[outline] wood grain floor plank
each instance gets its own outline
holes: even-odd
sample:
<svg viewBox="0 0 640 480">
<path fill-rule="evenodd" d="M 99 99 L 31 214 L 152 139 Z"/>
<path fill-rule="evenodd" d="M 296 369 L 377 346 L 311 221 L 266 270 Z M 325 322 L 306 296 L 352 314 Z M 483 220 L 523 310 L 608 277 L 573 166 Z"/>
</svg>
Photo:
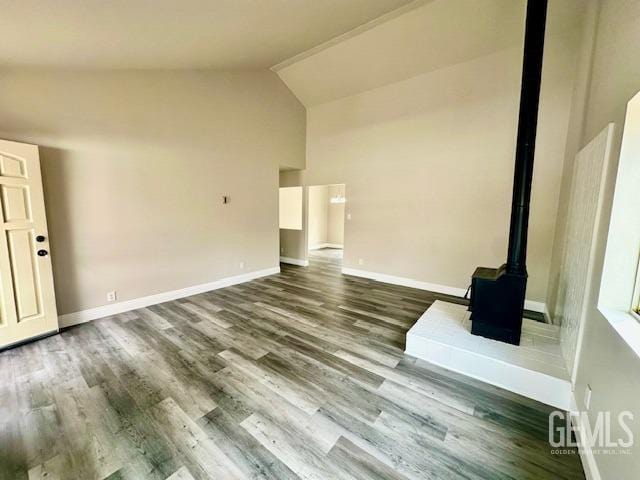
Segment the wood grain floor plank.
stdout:
<svg viewBox="0 0 640 480">
<path fill-rule="evenodd" d="M 341 436 L 327 456 L 330 460 L 345 466 L 345 467 L 353 477 L 361 479 L 382 480 L 405 480 L 407 478 L 392 468 L 386 465 L 344 437 Z"/>
<path fill-rule="evenodd" d="M 238 427 L 232 416 L 226 413 L 223 408 L 218 407 L 203 417 L 197 422 L 212 441 L 238 466 L 245 478 L 256 479 L 291 480 L 297 480 L 300 478 L 274 455 L 264 447 L 244 429 Z"/>
<path fill-rule="evenodd" d="M 173 442 L 177 451 L 190 460 L 192 464 L 198 466 L 205 473 L 207 478 L 221 478 L 232 480 L 243 478 L 242 472 L 220 449 L 215 443 L 211 441 L 195 422 L 184 412 L 172 398 L 167 398 L 153 407 L 150 412 L 160 427 Z"/>
</svg>

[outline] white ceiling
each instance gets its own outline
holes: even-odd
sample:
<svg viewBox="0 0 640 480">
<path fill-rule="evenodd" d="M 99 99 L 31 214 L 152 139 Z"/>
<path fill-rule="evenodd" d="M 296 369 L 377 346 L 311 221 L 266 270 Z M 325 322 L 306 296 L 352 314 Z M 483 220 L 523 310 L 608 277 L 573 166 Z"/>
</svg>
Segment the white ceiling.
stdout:
<svg viewBox="0 0 640 480">
<path fill-rule="evenodd" d="M 273 68 L 305 106 L 310 107 L 407 79 L 422 74 L 491 54 L 507 48 L 522 48 L 523 41 L 526 0 L 431 0 L 388 14 L 384 22 L 376 22 L 344 36 L 340 42 L 334 42 L 298 56 Z M 547 35 L 574 35 L 580 24 L 586 0 L 550 0 L 548 13 Z"/>
<path fill-rule="evenodd" d="M 411 2 L 411 0 L 0 0 L 0 66 L 142 69 L 151 68 L 217 68 L 224 69 L 269 67 Z"/>
</svg>

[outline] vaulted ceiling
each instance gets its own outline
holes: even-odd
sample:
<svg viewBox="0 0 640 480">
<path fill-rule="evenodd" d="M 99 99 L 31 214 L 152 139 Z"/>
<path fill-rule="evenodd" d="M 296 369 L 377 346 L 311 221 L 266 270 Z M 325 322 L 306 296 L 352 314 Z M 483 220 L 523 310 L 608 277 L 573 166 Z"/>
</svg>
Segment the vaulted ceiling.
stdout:
<svg viewBox="0 0 640 480">
<path fill-rule="evenodd" d="M 143 69 L 208 68 L 230 69 L 239 68 L 266 68 L 333 38 L 404 5 L 409 4 L 410 0 L 0 0 L 0 66 Z"/>
<path fill-rule="evenodd" d="M 522 48 L 523 41 L 526 0 L 431 0 L 412 4 L 389 14 L 340 38 L 290 59 L 273 68 L 303 104 L 309 107 L 352 95 L 485 56 L 508 48 Z M 575 36 L 580 24 L 586 0 L 550 0 L 547 21 L 547 37 Z"/>
</svg>

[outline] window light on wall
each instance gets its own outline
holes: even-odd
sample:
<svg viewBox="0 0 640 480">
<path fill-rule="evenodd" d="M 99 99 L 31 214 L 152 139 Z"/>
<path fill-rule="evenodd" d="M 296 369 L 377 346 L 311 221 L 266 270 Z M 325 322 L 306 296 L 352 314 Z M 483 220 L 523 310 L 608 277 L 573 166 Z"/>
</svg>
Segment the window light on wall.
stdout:
<svg viewBox="0 0 640 480">
<path fill-rule="evenodd" d="M 303 188 L 299 186 L 297 187 L 285 187 L 279 188 L 279 229 L 298 230 L 302 230 L 303 192 Z"/>
<path fill-rule="evenodd" d="M 637 209 L 640 199 L 638 187 L 640 180 L 640 117 L 640 91 L 628 103 L 624 124 L 609 225 L 603 269 L 598 300 L 598 310 L 609 321 L 610 325 L 640 358 L 640 317 L 637 313 L 640 306 L 640 222 L 637 215 Z"/>
</svg>

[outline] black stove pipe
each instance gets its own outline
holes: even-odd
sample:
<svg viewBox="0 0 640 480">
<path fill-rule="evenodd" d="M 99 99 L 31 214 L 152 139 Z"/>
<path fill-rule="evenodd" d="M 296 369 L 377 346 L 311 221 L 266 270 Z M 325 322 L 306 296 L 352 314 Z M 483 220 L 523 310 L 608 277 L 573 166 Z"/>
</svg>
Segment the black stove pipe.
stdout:
<svg viewBox="0 0 640 480">
<path fill-rule="evenodd" d="M 542 67 L 547 4 L 547 0 L 528 0 L 526 20 L 519 118 L 518 126 L 511 216 L 507 262 L 499 268 L 490 268 L 478 267 L 472 277 L 471 291 L 469 308 L 471 312 L 471 333 L 493 339 L 518 345 L 520 340 L 527 282 L 526 255 L 529 213 L 537 123 Z"/>
<path fill-rule="evenodd" d="M 527 6 L 521 90 L 519 118 L 515 162 L 515 167 L 507 265 L 507 271 L 518 274 L 526 273 L 526 254 L 528 231 L 529 208 L 531 192 L 539 100 L 541 80 L 547 7 L 547 0 L 529 0 Z"/>
</svg>

